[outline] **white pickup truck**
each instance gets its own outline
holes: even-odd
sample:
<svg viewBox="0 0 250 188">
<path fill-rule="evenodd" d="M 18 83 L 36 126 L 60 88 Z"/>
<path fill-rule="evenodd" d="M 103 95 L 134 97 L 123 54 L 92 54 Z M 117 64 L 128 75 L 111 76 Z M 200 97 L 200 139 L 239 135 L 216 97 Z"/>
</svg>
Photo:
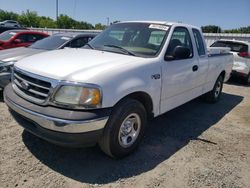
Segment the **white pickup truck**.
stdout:
<svg viewBox="0 0 250 188">
<path fill-rule="evenodd" d="M 217 102 L 220 97 L 223 84 L 230 76 L 233 63 L 233 55 L 229 53 L 208 54 L 201 31 L 196 27 L 179 23 L 135 21 L 133 22 L 124 22 L 112 25 L 81 49 L 68 49 L 51 51 L 25 58 L 14 65 L 12 76 L 12 83 L 5 88 L 4 99 L 13 115 L 27 131 L 50 142 L 66 146 L 88 146 L 98 143 L 103 151 L 110 156 L 117 158 L 126 156 L 135 150 L 143 136 L 145 127 L 148 119 L 158 116 L 195 98 L 203 95 L 208 102 Z"/>
</svg>

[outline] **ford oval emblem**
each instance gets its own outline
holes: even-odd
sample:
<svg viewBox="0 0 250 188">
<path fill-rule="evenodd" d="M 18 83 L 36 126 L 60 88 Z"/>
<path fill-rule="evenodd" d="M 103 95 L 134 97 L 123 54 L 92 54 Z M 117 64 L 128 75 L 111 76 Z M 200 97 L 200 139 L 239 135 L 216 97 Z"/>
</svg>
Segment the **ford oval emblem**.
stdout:
<svg viewBox="0 0 250 188">
<path fill-rule="evenodd" d="M 23 89 L 28 90 L 29 88 L 29 84 L 27 82 L 23 81 L 20 83 Z"/>
</svg>

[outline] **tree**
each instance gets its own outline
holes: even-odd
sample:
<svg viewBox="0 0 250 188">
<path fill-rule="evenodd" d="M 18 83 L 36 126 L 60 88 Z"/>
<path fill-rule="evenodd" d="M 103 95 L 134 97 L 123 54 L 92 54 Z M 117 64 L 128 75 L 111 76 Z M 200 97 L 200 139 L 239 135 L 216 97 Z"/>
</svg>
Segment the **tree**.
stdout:
<svg viewBox="0 0 250 188">
<path fill-rule="evenodd" d="M 39 23 L 39 27 L 44 28 L 56 28 L 57 26 L 56 22 L 52 19 L 51 18 L 42 16 L 41 18 L 40 16 Z"/>
<path fill-rule="evenodd" d="M 74 23 L 73 24 L 74 20 L 73 19 L 66 15 L 61 14 L 58 18 L 57 21 L 57 27 L 60 28 L 66 29 L 67 28 L 75 28 L 73 27 Z"/>
<path fill-rule="evenodd" d="M 66 15 L 61 14 L 58 18 L 57 23 L 57 27 L 60 28 L 69 29 L 67 28 L 72 29 L 94 29 L 93 25 L 89 23 L 81 21 L 82 22 L 77 21 Z"/>
<path fill-rule="evenodd" d="M 208 25 L 206 26 L 202 26 L 201 28 L 203 33 L 221 33 L 222 31 L 222 30 L 219 26 L 213 25 Z"/>
<path fill-rule="evenodd" d="M 227 33 L 250 33 L 250 26 L 246 27 L 243 27 L 236 29 L 225 30 L 224 32 Z"/>
<path fill-rule="evenodd" d="M 27 27 L 39 27 L 39 19 L 40 19 L 36 12 L 35 11 L 31 11 L 27 10 L 26 12 L 22 12 L 21 16 L 20 14 L 17 19 L 20 24 Z"/>
<path fill-rule="evenodd" d="M 98 30 L 103 30 L 107 27 L 106 26 L 101 24 L 102 23 L 97 23 L 99 24 L 95 24 L 95 29 Z"/>
<path fill-rule="evenodd" d="M 20 15 L 12 12 L 5 11 L 0 9 L 0 21 L 9 20 L 17 20 L 22 26 L 27 27 L 40 27 L 45 28 L 43 27 L 50 28 L 54 28 L 73 29 L 95 29 L 95 28 L 92 24 L 82 21 L 78 21 L 73 19 L 67 15 L 62 14 L 58 17 L 58 21 L 56 21 L 50 18 L 51 17 L 40 16 L 34 11 L 27 10 L 26 12 L 22 12 Z M 104 29 L 104 25 L 98 24 L 95 26 L 99 29 Z"/>
<path fill-rule="evenodd" d="M 9 20 L 17 20 L 18 16 L 19 15 L 13 12 L 8 12 L 0 9 L 0 21 Z"/>
</svg>

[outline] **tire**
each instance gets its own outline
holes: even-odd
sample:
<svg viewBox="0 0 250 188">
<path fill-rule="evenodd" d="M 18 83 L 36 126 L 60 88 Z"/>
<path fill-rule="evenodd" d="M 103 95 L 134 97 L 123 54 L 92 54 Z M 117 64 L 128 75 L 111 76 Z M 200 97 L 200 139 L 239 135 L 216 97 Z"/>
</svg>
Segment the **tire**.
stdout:
<svg viewBox="0 0 250 188">
<path fill-rule="evenodd" d="M 213 88 L 214 89 L 209 92 L 205 94 L 205 100 L 210 103 L 215 103 L 219 101 L 222 91 L 223 85 L 223 77 L 221 74 L 217 79 Z"/>
<path fill-rule="evenodd" d="M 244 80 L 244 84 L 246 85 L 249 85 L 250 83 L 250 71 L 248 75 Z"/>
<path fill-rule="evenodd" d="M 139 101 L 132 99 L 124 99 L 115 106 L 113 111 L 104 130 L 103 135 L 99 142 L 99 145 L 102 151 L 108 155 L 114 158 L 121 158 L 126 156 L 132 153 L 138 146 L 144 134 L 144 130 L 147 122 L 147 118 L 146 111 L 143 105 Z"/>
</svg>

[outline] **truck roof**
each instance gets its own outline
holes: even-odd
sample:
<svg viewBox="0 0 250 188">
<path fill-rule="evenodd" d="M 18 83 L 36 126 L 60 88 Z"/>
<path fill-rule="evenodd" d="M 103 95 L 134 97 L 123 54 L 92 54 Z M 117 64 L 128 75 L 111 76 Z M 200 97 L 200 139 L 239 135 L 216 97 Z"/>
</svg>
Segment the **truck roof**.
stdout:
<svg viewBox="0 0 250 188">
<path fill-rule="evenodd" d="M 143 23 L 156 24 L 167 25 L 174 26 L 172 25 L 178 26 L 182 26 L 189 27 L 197 29 L 201 30 L 200 29 L 199 27 L 188 24 L 186 24 L 179 22 L 162 21 L 143 21 L 137 20 L 139 21 L 123 21 L 118 23 Z"/>
</svg>

